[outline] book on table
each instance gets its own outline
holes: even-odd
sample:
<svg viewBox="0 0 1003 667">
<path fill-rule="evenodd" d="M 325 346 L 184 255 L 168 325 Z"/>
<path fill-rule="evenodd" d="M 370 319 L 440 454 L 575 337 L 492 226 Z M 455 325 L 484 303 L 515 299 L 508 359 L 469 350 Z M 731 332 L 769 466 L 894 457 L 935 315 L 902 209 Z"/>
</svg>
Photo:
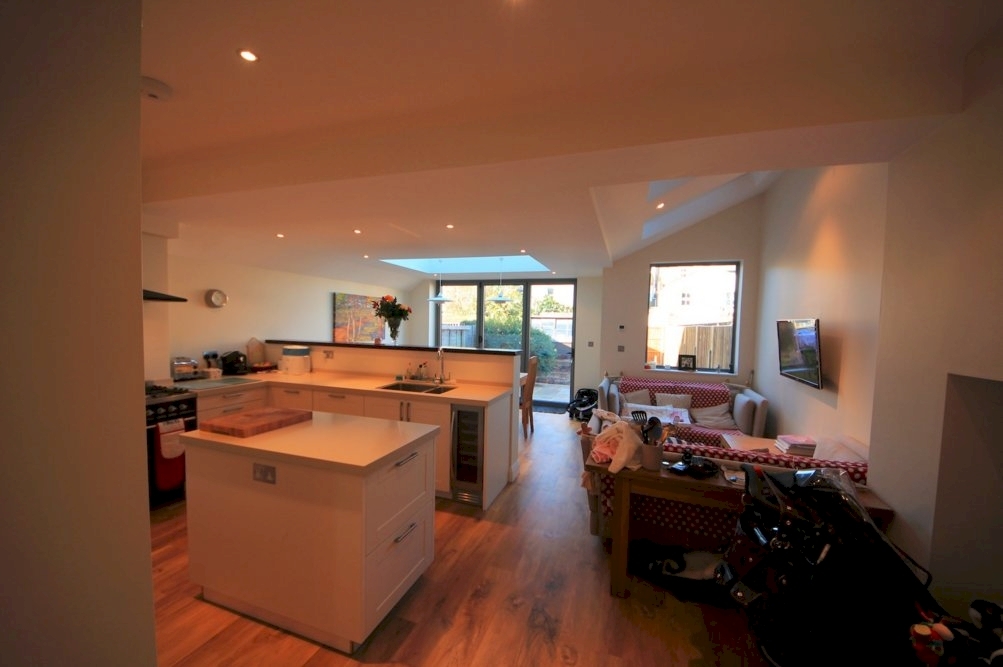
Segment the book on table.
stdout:
<svg viewBox="0 0 1003 667">
<path fill-rule="evenodd" d="M 788 434 L 781 434 L 776 437 L 776 444 L 779 450 L 785 453 L 804 456 L 810 456 L 814 454 L 816 443 L 814 439 L 809 436 Z"/>
</svg>

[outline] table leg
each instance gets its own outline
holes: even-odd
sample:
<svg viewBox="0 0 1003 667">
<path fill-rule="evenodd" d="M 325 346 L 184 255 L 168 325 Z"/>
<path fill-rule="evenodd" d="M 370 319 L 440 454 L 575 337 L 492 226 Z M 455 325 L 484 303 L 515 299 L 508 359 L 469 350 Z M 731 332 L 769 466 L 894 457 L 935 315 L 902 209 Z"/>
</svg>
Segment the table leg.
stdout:
<svg viewBox="0 0 1003 667">
<path fill-rule="evenodd" d="M 614 500 L 612 533 L 612 553 L 610 563 L 610 582 L 612 595 L 623 598 L 629 597 L 627 571 L 630 509 L 630 482 L 622 476 L 616 476 L 614 486 Z"/>
</svg>

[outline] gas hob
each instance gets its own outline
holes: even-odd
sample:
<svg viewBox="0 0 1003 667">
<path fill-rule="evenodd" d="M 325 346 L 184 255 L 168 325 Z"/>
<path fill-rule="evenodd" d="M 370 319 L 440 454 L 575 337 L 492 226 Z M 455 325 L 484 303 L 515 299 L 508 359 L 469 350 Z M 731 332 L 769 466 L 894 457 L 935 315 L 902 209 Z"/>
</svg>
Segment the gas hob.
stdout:
<svg viewBox="0 0 1003 667">
<path fill-rule="evenodd" d="M 146 405 L 152 405 L 175 400 L 185 397 L 187 395 L 192 395 L 195 393 L 185 388 L 174 386 L 170 387 L 157 385 L 146 385 L 145 390 L 145 395 Z"/>
</svg>

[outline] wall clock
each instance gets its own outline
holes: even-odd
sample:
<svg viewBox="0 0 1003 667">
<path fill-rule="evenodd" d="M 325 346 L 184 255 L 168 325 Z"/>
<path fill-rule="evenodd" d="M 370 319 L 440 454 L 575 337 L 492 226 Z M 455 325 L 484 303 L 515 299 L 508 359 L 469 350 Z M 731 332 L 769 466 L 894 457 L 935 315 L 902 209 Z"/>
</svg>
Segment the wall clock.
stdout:
<svg viewBox="0 0 1003 667">
<path fill-rule="evenodd" d="M 215 308 L 220 308 L 227 304 L 228 298 L 226 294 L 222 290 L 216 289 L 211 289 L 206 291 L 205 296 L 205 300 L 208 306 Z"/>
</svg>

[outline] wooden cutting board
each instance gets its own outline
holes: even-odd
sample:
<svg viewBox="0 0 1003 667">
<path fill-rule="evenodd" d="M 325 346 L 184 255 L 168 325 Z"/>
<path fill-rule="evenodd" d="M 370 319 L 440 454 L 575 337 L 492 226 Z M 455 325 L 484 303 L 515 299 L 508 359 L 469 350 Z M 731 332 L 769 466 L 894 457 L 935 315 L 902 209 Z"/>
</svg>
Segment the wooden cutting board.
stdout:
<svg viewBox="0 0 1003 667">
<path fill-rule="evenodd" d="M 201 421 L 198 425 L 200 430 L 239 437 L 247 437 L 271 431 L 298 423 L 312 420 L 312 411 L 273 407 L 268 407 L 245 411 L 235 414 L 222 416 Z"/>
</svg>

